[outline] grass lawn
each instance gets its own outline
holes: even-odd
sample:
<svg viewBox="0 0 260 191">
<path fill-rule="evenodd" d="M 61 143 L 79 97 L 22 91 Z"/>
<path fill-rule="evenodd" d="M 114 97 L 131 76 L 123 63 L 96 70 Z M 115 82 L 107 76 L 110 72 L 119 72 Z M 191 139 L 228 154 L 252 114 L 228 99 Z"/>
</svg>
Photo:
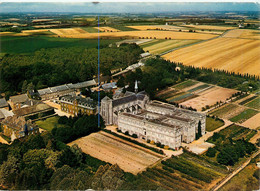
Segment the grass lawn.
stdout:
<svg viewBox="0 0 260 191">
<path fill-rule="evenodd" d="M 252 109 L 248 109 L 235 116 L 230 119 L 232 122 L 236 122 L 241 123 L 252 117 L 258 113 L 258 111 Z"/>
<path fill-rule="evenodd" d="M 260 109 L 260 97 L 257 98 L 253 100 L 247 104 L 246 105 L 246 106 L 256 109 Z"/>
<path fill-rule="evenodd" d="M 207 117 L 206 120 L 206 131 L 215 131 L 213 130 L 217 129 L 225 124 L 224 122 L 218 120 L 212 119 L 214 118 Z"/>
<path fill-rule="evenodd" d="M 183 89 L 194 85 L 198 83 L 197 81 L 190 80 L 186 80 L 188 81 L 185 81 L 176 85 L 173 86 L 174 88 L 179 89 Z"/>
<path fill-rule="evenodd" d="M 98 41 L 95 39 L 76 39 L 62 38 L 52 37 L 40 36 L 18 37 L 6 36 L 2 36 L 1 39 L 1 53 L 31 53 L 40 49 L 45 48 L 71 47 L 75 47 L 79 46 L 87 48 L 96 48 L 98 45 Z M 117 42 L 119 40 L 101 40 L 99 45 L 109 45 L 109 44 Z"/>
<path fill-rule="evenodd" d="M 58 121 L 60 117 L 56 116 L 53 117 L 51 117 L 44 120 L 40 120 L 35 122 L 38 126 L 38 127 L 46 130 L 50 132 L 51 132 L 51 130 L 55 127 L 63 127 L 66 125 L 58 124 Z"/>
</svg>

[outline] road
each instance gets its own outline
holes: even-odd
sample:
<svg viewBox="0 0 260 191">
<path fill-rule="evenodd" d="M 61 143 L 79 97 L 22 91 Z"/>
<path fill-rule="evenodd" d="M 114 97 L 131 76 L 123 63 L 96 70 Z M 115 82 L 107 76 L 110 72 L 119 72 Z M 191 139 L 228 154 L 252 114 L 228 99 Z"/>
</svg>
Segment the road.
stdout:
<svg viewBox="0 0 260 191">
<path fill-rule="evenodd" d="M 249 159 L 235 170 L 230 174 L 227 176 L 215 186 L 210 190 L 212 191 L 216 191 L 218 190 L 233 177 L 237 174 L 249 164 L 252 158 L 256 157 L 259 153 L 260 155 L 260 150 L 257 151 L 257 152 L 252 155 Z"/>
</svg>

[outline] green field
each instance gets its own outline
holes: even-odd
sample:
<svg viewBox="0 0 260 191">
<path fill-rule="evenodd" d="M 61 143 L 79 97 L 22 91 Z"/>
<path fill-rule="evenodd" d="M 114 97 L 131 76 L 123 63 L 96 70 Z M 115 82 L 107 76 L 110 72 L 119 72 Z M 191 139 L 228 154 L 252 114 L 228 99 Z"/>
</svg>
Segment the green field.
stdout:
<svg viewBox="0 0 260 191">
<path fill-rule="evenodd" d="M 98 29 L 91 27 L 81 27 L 81 29 L 82 29 L 89 33 L 97 33 L 98 31 Z"/>
<path fill-rule="evenodd" d="M 215 131 L 213 130 L 217 129 L 225 124 L 225 123 L 219 120 L 214 119 L 209 117 L 207 117 L 206 120 L 206 131 Z"/>
<path fill-rule="evenodd" d="M 54 127 L 64 127 L 64 125 L 60 124 L 58 124 L 59 117 L 57 116 L 53 116 L 55 117 L 51 117 L 44 120 L 40 120 L 35 122 L 38 127 L 41 128 L 50 132 Z"/>
<path fill-rule="evenodd" d="M 88 40 L 90 39 L 77 39 L 61 38 L 51 37 L 41 36 L 19 37 L 6 36 L 2 36 L 1 39 L 1 53 L 29 53 L 45 48 L 71 47 L 75 47 L 79 46 L 89 48 L 96 48 L 98 45 L 98 41 L 94 39 Z M 119 41 L 117 40 L 101 40 L 99 45 L 108 45 L 112 43 Z"/>
<path fill-rule="evenodd" d="M 198 83 L 197 81 L 190 80 L 186 80 L 188 81 L 185 81 L 176 85 L 173 86 L 174 88 L 179 89 L 183 89 L 194 85 Z"/>
<path fill-rule="evenodd" d="M 258 111 L 252 109 L 248 109 L 235 116 L 230 119 L 233 123 L 234 122 L 242 123 L 248 119 L 252 117 L 258 113 Z"/>
<path fill-rule="evenodd" d="M 169 91 L 160 95 L 161 96 L 157 96 L 161 99 L 166 99 L 175 95 L 177 92 L 176 90 L 173 90 Z"/>
<path fill-rule="evenodd" d="M 246 106 L 256 109 L 260 109 L 260 97 L 257 97 L 257 98 L 246 104 Z"/>
</svg>

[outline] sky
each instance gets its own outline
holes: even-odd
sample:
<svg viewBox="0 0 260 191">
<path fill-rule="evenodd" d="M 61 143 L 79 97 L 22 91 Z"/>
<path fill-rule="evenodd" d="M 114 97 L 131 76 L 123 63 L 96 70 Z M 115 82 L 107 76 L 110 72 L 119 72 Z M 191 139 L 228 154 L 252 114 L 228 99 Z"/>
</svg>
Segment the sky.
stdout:
<svg viewBox="0 0 260 191">
<path fill-rule="evenodd" d="M 197 11 L 260 11 L 260 4 L 255 2 L 250 3 L 232 2 L 223 3 L 219 2 L 218 3 L 210 2 L 199 3 L 197 2 L 165 2 L 161 3 L 155 2 L 103 2 L 96 4 L 89 2 L 62 2 L 55 2 L 57 3 L 49 2 L 2 2 L 0 5 L 0 13 L 19 12 L 63 12 L 86 13 L 147 13 L 170 12 L 174 12 Z"/>
</svg>

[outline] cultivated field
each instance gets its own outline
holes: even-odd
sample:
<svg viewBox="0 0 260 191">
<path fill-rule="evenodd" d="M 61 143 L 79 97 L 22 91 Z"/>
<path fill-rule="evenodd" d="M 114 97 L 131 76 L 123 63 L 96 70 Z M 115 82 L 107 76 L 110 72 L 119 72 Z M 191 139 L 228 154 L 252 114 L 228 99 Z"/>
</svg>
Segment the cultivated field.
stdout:
<svg viewBox="0 0 260 191">
<path fill-rule="evenodd" d="M 221 101 L 223 102 L 233 94 L 237 92 L 236 90 L 219 87 L 215 87 L 211 88 L 207 89 L 209 90 L 203 91 L 197 94 L 199 96 L 181 103 L 181 105 L 194 108 L 200 111 L 201 111 L 201 108 L 206 106 L 207 105 L 213 105 L 217 102 Z M 187 92 L 191 91 L 193 91 L 196 89 L 192 89 Z M 201 88 L 202 90 L 204 89 L 202 88 Z M 201 86 L 197 87 L 198 88 Z M 205 88 L 207 88 L 206 86 Z"/>
<path fill-rule="evenodd" d="M 143 48 L 145 50 L 143 51 L 148 51 L 152 54 L 159 54 L 175 48 L 176 48 L 193 43 L 201 41 L 199 40 L 164 40 L 166 41 L 156 43 L 151 45 L 152 46 L 145 46 L 147 47 Z"/>
<path fill-rule="evenodd" d="M 230 38 L 240 38 L 251 39 L 255 39 L 260 40 L 260 31 L 258 30 L 241 29 L 235 29 L 237 30 L 233 30 L 229 31 L 223 35 L 223 37 Z"/>
<path fill-rule="evenodd" d="M 230 120 L 233 122 L 243 123 L 244 122 L 255 115 L 259 113 L 258 111 L 251 109 L 247 109 L 245 110 L 239 114 L 231 118 Z"/>
<path fill-rule="evenodd" d="M 190 39 L 194 40 L 197 39 L 204 40 L 212 38 L 217 36 L 218 35 L 209 34 L 195 33 L 183 32 L 163 31 L 125 31 L 109 33 L 81 33 L 76 33 L 70 34 L 62 31 L 58 34 L 62 37 L 71 38 L 90 38 L 97 39 L 99 35 L 102 39 L 113 38 L 124 38 L 128 39 L 135 38 L 154 39 L 154 38 L 159 39 Z M 65 29 L 54 29 L 58 31 L 60 30 L 67 30 Z M 50 30 L 53 32 L 54 28 Z"/>
<path fill-rule="evenodd" d="M 127 26 L 127 27 L 139 30 L 173 30 L 186 29 L 183 27 L 176 26 L 166 25 L 144 25 L 142 26 Z"/>
<path fill-rule="evenodd" d="M 260 126 L 260 113 L 259 113 L 255 115 L 244 122 L 242 124 L 243 126 L 253 129 L 258 129 Z"/>
<path fill-rule="evenodd" d="M 191 46 L 179 49 L 175 51 L 169 53 L 163 56 L 164 59 L 173 61 L 177 62 L 181 62 L 185 65 L 192 65 L 198 67 L 215 68 L 234 72 L 238 73 L 247 73 L 252 75 L 256 75 L 260 76 L 260 64 L 259 66 L 260 58 L 260 41 L 256 40 L 243 39 L 225 38 L 216 38 L 218 39 L 211 40 Z"/>
<path fill-rule="evenodd" d="M 101 31 L 102 32 L 119 32 L 120 30 L 112 28 L 113 27 L 93 27 L 96 29 Z"/>
<path fill-rule="evenodd" d="M 258 97 L 254 99 L 245 105 L 248 107 L 252 107 L 250 108 L 258 109 L 259 111 L 260 107 L 260 97 Z"/>
<path fill-rule="evenodd" d="M 60 36 L 73 35 L 82 34 L 87 33 L 86 31 L 80 28 L 67 28 L 65 29 L 50 29 L 50 31 Z"/>
<path fill-rule="evenodd" d="M 229 27 L 225 26 L 221 26 L 205 25 L 180 25 L 184 27 L 189 27 L 197 29 L 212 30 L 223 30 L 234 29 L 238 27 L 233 27 L 227 26 Z"/>
<path fill-rule="evenodd" d="M 161 188 L 160 190 L 204 190 L 206 191 L 211 189 L 220 179 L 224 177 L 227 172 L 226 168 L 222 168 L 218 165 L 209 162 L 202 157 L 188 153 L 189 152 L 184 152 L 183 154 L 177 157 L 173 157 L 165 161 L 163 161 L 155 167 L 147 169 L 148 170 L 140 174 L 140 178 L 142 179 L 142 182 L 152 183 L 156 182 Z"/>
<path fill-rule="evenodd" d="M 241 106 L 234 104 L 225 104 L 225 105 L 221 107 L 210 112 L 211 116 L 212 115 L 220 117 L 218 118 L 229 119 L 239 114 L 245 110 L 245 108 Z"/>
<path fill-rule="evenodd" d="M 163 156 L 144 148 L 114 136 L 104 132 L 97 132 L 99 133 L 94 133 L 90 135 L 79 139 L 70 143 L 69 145 L 77 144 L 82 150 L 84 152 L 94 157 L 112 164 L 118 164 L 120 168 L 127 172 L 132 172 L 130 173 L 136 174 L 144 170 L 149 166 L 155 163 L 160 160 Z"/>
</svg>

